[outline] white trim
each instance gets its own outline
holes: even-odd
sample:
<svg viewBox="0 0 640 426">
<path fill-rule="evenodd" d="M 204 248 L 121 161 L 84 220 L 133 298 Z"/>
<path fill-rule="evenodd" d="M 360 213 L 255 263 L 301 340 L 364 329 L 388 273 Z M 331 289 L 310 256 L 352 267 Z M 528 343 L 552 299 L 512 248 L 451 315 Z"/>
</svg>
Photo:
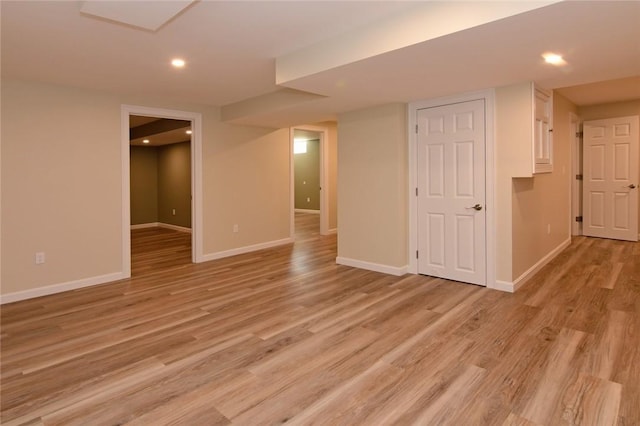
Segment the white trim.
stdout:
<svg viewBox="0 0 640 426">
<path fill-rule="evenodd" d="M 570 142 L 571 172 L 569 175 L 569 181 L 571 197 L 571 214 L 569 218 L 569 224 L 571 235 L 582 235 L 582 223 L 575 221 L 575 217 L 580 216 L 582 211 L 581 194 L 581 187 L 580 182 L 574 177 L 582 172 L 582 166 L 580 161 L 581 147 L 580 138 L 575 135 L 580 131 L 580 118 L 572 112 L 569 113 L 570 133 L 569 138 Z"/>
<path fill-rule="evenodd" d="M 130 228 L 131 230 L 142 229 L 158 227 L 160 226 L 159 222 L 153 222 L 151 223 L 147 223 L 131 225 Z"/>
<path fill-rule="evenodd" d="M 317 214 L 319 215 L 320 214 L 320 210 L 304 209 L 294 209 L 294 212 L 297 213 Z"/>
<path fill-rule="evenodd" d="M 166 223 L 157 222 L 147 223 L 141 224 L 131 225 L 130 230 L 140 229 L 144 229 L 148 228 L 159 227 L 173 230 L 181 232 L 192 233 L 192 229 L 187 227 L 180 226 Z"/>
<path fill-rule="evenodd" d="M 11 293 L 0 295 L 0 304 L 4 304 L 63 292 L 106 283 L 128 278 L 121 272 L 114 273 L 98 276 L 57 284 Z"/>
<path fill-rule="evenodd" d="M 294 239 L 295 233 L 294 215 L 295 209 L 294 156 L 293 158 L 294 133 L 296 129 L 301 130 L 316 132 L 320 134 L 320 195 L 320 235 L 327 235 L 329 226 L 328 207 L 328 159 L 329 131 L 328 127 L 309 125 L 294 126 L 290 128 L 290 206 L 290 237 Z"/>
<path fill-rule="evenodd" d="M 416 150 L 417 136 L 415 131 L 416 121 L 416 114 L 418 109 L 440 106 L 455 103 L 466 102 L 481 99 L 485 101 L 485 133 L 486 137 L 485 144 L 485 173 L 486 179 L 485 186 L 486 222 L 486 288 L 495 288 L 496 283 L 495 240 L 495 217 L 496 213 L 495 204 L 495 89 L 487 89 L 481 91 L 473 92 L 447 97 L 413 102 L 409 104 L 408 113 L 408 148 L 409 186 L 408 190 L 409 200 L 409 253 L 415 253 L 417 249 L 417 203 L 415 192 L 417 185 L 417 154 Z M 410 255 L 407 272 L 418 274 L 418 265 L 415 256 Z"/>
<path fill-rule="evenodd" d="M 535 264 L 516 279 L 512 283 L 504 281 L 496 281 L 494 289 L 513 293 L 517 290 L 557 256 L 571 244 L 571 237 L 570 237 L 552 250 Z"/>
<path fill-rule="evenodd" d="M 202 261 L 210 261 L 251 252 L 283 245 L 290 244 L 294 242 L 294 238 L 285 238 L 283 239 L 270 241 L 253 245 L 241 247 L 224 251 L 207 254 L 203 254 Z"/>
<path fill-rule="evenodd" d="M 401 276 L 407 273 L 408 268 L 406 265 L 401 267 L 397 267 L 381 264 L 370 262 L 349 258 L 342 257 L 338 256 L 336 259 L 336 264 L 363 269 L 383 273 L 396 276 Z"/>
<path fill-rule="evenodd" d="M 122 200 L 122 266 L 123 274 L 127 277 L 131 277 L 130 220 L 130 171 L 129 142 L 129 115 L 140 115 L 191 121 L 191 158 L 192 232 L 192 262 L 198 263 L 203 261 L 203 231 L 202 146 L 202 114 L 200 113 L 122 104 L 121 109 Z"/>
<path fill-rule="evenodd" d="M 162 228 L 169 229 L 181 232 L 189 233 L 191 234 L 192 233 L 192 229 L 190 228 L 176 225 L 164 223 L 158 223 L 158 227 Z"/>
</svg>

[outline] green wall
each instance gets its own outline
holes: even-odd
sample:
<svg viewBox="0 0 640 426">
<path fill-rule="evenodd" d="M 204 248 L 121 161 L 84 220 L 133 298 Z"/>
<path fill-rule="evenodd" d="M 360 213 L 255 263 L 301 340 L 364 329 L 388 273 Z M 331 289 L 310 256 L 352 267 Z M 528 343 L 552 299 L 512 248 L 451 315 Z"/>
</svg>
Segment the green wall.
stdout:
<svg viewBox="0 0 640 426">
<path fill-rule="evenodd" d="M 307 142 L 307 152 L 303 154 L 294 154 L 295 197 L 295 209 L 320 210 L 320 173 L 319 140 L 311 140 Z"/>
<path fill-rule="evenodd" d="M 130 201 L 131 223 L 133 225 L 158 222 L 158 152 L 156 148 L 150 147 L 130 146 Z"/>
<path fill-rule="evenodd" d="M 174 225 L 191 228 L 191 178 L 190 141 L 177 144 L 165 145 L 158 148 L 158 214 L 159 222 Z M 175 215 L 172 214 L 175 208 Z"/>
<path fill-rule="evenodd" d="M 131 225 L 157 222 L 191 228 L 191 169 L 190 142 L 153 147 L 132 146 L 130 150 Z"/>
</svg>

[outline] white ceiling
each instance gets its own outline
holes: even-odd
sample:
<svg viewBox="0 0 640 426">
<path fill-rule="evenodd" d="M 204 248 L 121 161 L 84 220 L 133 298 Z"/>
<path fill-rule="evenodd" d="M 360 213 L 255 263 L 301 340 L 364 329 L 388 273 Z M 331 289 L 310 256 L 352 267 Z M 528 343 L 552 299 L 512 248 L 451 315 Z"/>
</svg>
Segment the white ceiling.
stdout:
<svg viewBox="0 0 640 426">
<path fill-rule="evenodd" d="M 549 88 L 574 87 L 564 95 L 581 104 L 586 99 L 575 86 L 623 78 L 627 87 L 616 91 L 640 99 L 640 85 L 629 77 L 640 76 L 640 1 L 575 1 L 552 4 L 519 2 L 517 6 L 533 10 L 501 18 L 493 9 L 515 8 L 502 2 L 304 1 L 197 1 L 154 32 L 81 14 L 81 2 L 1 1 L 1 16 L 3 77 L 40 81 L 175 101 L 219 106 L 231 122 L 279 127 L 335 119 L 337 113 L 388 102 L 406 102 L 531 80 Z M 402 31 L 419 12 L 438 21 L 429 23 L 440 31 L 417 42 L 398 44 L 398 39 L 410 40 Z M 312 57 L 312 71 L 295 73 L 276 84 L 276 61 Z M 549 50 L 563 53 L 569 65 L 558 69 L 542 63 L 540 54 Z M 615 101 L 602 85 L 587 102 Z M 188 61 L 185 69 L 170 68 L 169 61 L 178 55 Z M 349 41 L 361 40 L 360 48 L 349 51 Z M 292 89 L 320 96 L 292 96 Z M 332 62 L 335 51 L 343 62 Z M 365 45 L 374 39 L 377 43 L 372 49 Z"/>
</svg>

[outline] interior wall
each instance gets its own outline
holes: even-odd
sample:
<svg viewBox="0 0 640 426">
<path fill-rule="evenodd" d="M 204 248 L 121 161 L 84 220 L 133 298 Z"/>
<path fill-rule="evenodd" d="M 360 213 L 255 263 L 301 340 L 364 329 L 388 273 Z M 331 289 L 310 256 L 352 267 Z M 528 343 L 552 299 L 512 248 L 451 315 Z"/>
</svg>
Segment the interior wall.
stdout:
<svg viewBox="0 0 640 426">
<path fill-rule="evenodd" d="M 330 122 L 322 124 L 328 128 L 328 162 L 327 169 L 329 174 L 327 179 L 329 188 L 328 201 L 328 216 L 329 214 L 328 226 L 329 230 L 336 230 L 338 226 L 337 216 L 338 206 L 337 199 L 338 201 L 338 172 L 338 147 L 337 122 Z"/>
<path fill-rule="evenodd" d="M 582 121 L 613 118 L 628 116 L 640 116 L 640 99 L 630 101 L 584 106 L 578 107 L 578 115 Z M 638 221 L 640 230 L 640 214 L 639 214 Z M 638 197 L 639 201 L 639 211 L 640 213 L 640 197 Z M 640 181 L 636 185 L 640 186 Z"/>
<path fill-rule="evenodd" d="M 158 189 L 157 210 L 158 222 L 174 225 L 191 229 L 191 142 L 185 142 L 181 143 L 159 146 L 157 159 L 158 163 L 157 170 Z"/>
<path fill-rule="evenodd" d="M 122 272 L 122 179 L 121 104 L 128 104 L 201 113 L 203 117 L 202 151 L 203 189 L 203 247 L 205 256 L 223 254 L 231 250 L 259 244 L 286 242 L 289 238 L 289 129 L 272 129 L 230 125 L 221 122 L 219 108 L 163 101 L 151 97 L 125 96 L 61 86 L 2 79 L 1 95 L 2 177 L 2 295 L 77 282 L 101 282 Z M 37 251 L 46 252 L 46 264 L 35 265 L 34 256 Z M 233 224 L 239 224 L 239 232 L 233 233 Z"/>
<path fill-rule="evenodd" d="M 340 207 L 338 211 L 338 258 L 346 259 L 399 268 L 405 268 L 408 263 L 407 251 L 408 243 L 407 187 L 408 183 L 407 122 L 406 104 L 395 103 L 342 114 L 338 118 L 338 203 Z"/>
<path fill-rule="evenodd" d="M 496 280 L 511 283 L 513 279 L 512 259 L 513 255 L 512 193 L 513 177 L 521 174 L 522 169 L 531 168 L 529 164 L 524 164 L 520 156 L 523 141 L 532 140 L 533 136 L 532 116 L 531 93 L 531 85 L 529 82 L 497 88 L 495 92 L 495 171 L 496 245 Z"/>
<path fill-rule="evenodd" d="M 512 183 L 512 234 L 513 238 L 512 275 L 515 280 L 551 252 L 569 239 L 571 234 L 570 222 L 571 212 L 571 161 L 570 152 L 572 140 L 570 129 L 570 112 L 577 113 L 577 108 L 569 100 L 554 92 L 553 105 L 553 172 L 536 174 L 531 178 L 515 178 Z"/>
<path fill-rule="evenodd" d="M 158 156 L 157 149 L 153 147 L 131 146 L 130 151 L 130 199 L 131 225 L 145 224 L 158 222 Z"/>
<path fill-rule="evenodd" d="M 320 211 L 320 159 L 319 140 L 307 140 L 307 153 L 294 154 L 294 203 L 295 209 L 316 210 Z"/>
<path fill-rule="evenodd" d="M 120 128 L 120 103 L 117 96 L 58 86 L 3 80 L 1 93 L 2 107 L 1 115 L 2 157 L 2 295 L 55 284 L 111 274 L 122 270 L 121 260 L 122 206 Z M 44 252 L 46 262 L 35 266 L 34 257 L 36 252 Z"/>
</svg>

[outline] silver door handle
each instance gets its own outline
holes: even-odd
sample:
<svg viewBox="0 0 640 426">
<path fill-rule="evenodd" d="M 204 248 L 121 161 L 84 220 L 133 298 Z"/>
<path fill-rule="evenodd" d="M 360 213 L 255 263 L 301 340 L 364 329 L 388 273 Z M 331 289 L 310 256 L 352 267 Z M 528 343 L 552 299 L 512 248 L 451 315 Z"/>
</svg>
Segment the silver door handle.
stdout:
<svg viewBox="0 0 640 426">
<path fill-rule="evenodd" d="M 635 189 L 636 187 L 636 185 L 634 184 L 629 184 L 627 187 L 630 189 Z"/>
<path fill-rule="evenodd" d="M 466 208 L 469 209 L 473 209 L 477 211 L 478 211 L 482 210 L 482 206 L 479 204 L 475 204 L 474 206 L 468 207 Z"/>
</svg>

